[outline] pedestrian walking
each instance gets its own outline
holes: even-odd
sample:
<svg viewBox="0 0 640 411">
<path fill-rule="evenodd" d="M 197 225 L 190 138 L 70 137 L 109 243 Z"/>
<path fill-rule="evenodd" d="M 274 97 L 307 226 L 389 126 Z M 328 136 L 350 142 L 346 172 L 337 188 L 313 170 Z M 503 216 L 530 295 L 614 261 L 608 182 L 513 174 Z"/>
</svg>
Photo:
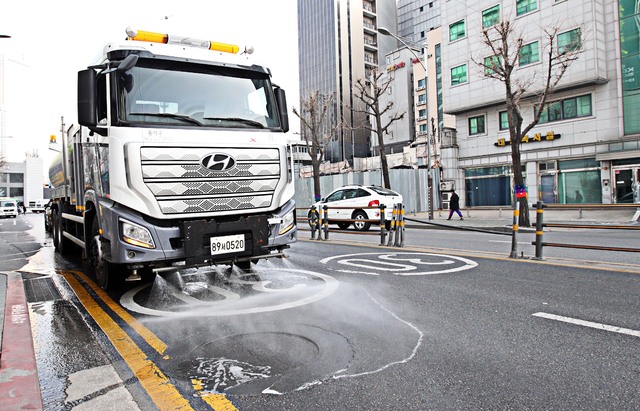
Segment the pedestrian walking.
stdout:
<svg viewBox="0 0 640 411">
<path fill-rule="evenodd" d="M 459 196 L 455 193 L 454 189 L 450 198 L 449 205 L 449 215 L 447 219 L 447 220 L 451 220 L 451 218 L 454 212 L 455 212 L 460 216 L 460 220 L 464 220 L 463 216 L 460 210 L 459 203 Z"/>
</svg>

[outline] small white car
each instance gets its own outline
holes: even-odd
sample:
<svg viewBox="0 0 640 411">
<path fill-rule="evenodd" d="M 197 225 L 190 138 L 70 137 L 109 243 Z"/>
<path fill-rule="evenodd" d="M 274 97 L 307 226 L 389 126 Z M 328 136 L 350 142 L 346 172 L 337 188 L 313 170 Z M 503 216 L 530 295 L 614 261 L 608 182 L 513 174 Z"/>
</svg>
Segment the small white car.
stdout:
<svg viewBox="0 0 640 411">
<path fill-rule="evenodd" d="M 16 218 L 18 214 L 18 206 L 17 201 L 9 199 L 2 199 L 0 202 L 0 217 L 11 217 Z"/>
<path fill-rule="evenodd" d="M 318 212 L 326 206 L 328 207 L 327 211 L 330 224 L 336 224 L 342 229 L 346 229 L 353 223 L 355 230 L 360 231 L 368 231 L 372 222 L 366 220 L 380 220 L 380 205 L 385 204 L 385 220 L 390 221 L 392 217 L 394 205 L 403 203 L 403 199 L 401 195 L 394 191 L 378 186 L 347 185 L 335 190 L 320 201 L 313 204 Z M 311 218 L 311 211 L 308 216 Z"/>
<path fill-rule="evenodd" d="M 44 212 L 45 211 L 45 207 L 47 204 L 49 200 L 45 199 L 36 199 L 38 200 L 33 200 L 29 201 L 28 206 L 31 212 L 36 213 Z"/>
</svg>

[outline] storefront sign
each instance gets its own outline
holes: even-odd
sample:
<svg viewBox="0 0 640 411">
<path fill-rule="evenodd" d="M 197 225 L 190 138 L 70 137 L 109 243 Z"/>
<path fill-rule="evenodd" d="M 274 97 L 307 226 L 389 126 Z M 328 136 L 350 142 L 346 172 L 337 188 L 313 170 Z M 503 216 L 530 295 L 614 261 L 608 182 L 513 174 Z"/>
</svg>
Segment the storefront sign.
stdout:
<svg viewBox="0 0 640 411">
<path fill-rule="evenodd" d="M 561 136 L 561 134 L 555 134 L 552 130 L 543 135 L 540 133 L 533 134 L 531 138 L 529 135 L 525 135 L 522 139 L 522 143 L 529 143 L 547 141 L 551 141 L 559 139 Z M 503 138 L 500 138 L 494 145 L 499 147 L 504 146 L 511 145 L 511 141 Z"/>
<path fill-rule="evenodd" d="M 387 70 L 388 71 L 394 71 L 400 68 L 406 67 L 404 62 L 399 62 L 401 63 L 398 63 L 388 67 Z"/>
</svg>

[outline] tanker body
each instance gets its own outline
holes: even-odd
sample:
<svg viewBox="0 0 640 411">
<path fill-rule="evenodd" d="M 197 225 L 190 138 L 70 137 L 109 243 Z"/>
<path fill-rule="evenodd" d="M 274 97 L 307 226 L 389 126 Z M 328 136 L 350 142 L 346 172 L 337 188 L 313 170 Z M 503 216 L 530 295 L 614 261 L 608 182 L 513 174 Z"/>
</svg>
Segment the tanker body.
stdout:
<svg viewBox="0 0 640 411">
<path fill-rule="evenodd" d="M 62 149 L 49 170 L 52 186 L 51 219 L 55 249 L 62 254 L 78 248 L 100 286 L 106 288 L 123 280 L 139 279 L 141 274 L 216 264 L 235 264 L 245 269 L 260 259 L 285 256 L 283 251 L 296 241 L 297 231 L 295 213 L 292 155 L 284 134 L 289 130 L 285 92 L 271 83 L 271 75 L 267 68 L 249 62 L 249 52 L 238 53 L 237 46 L 127 29 L 128 40 L 106 45 L 100 61 L 78 73 L 78 124 L 63 128 Z"/>
</svg>

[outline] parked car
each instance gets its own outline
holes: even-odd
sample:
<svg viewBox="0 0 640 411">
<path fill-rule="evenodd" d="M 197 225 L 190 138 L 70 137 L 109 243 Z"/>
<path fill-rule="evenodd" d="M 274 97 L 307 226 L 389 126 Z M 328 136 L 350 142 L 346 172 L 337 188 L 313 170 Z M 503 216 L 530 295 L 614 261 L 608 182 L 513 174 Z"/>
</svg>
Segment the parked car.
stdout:
<svg viewBox="0 0 640 411">
<path fill-rule="evenodd" d="M 10 199 L 0 199 L 0 217 L 11 217 L 16 218 L 18 214 L 18 204 L 16 200 Z"/>
<path fill-rule="evenodd" d="M 366 220 L 380 220 L 380 214 L 379 205 L 385 204 L 385 220 L 390 221 L 392 217 L 394 205 L 404 202 L 402 196 L 396 192 L 379 186 L 367 185 L 368 186 L 356 185 L 348 185 L 336 189 L 320 201 L 313 204 L 319 210 L 326 206 L 328 207 L 329 224 L 336 224 L 342 229 L 346 229 L 353 223 L 355 230 L 360 231 L 368 231 L 372 223 Z M 311 218 L 311 211 L 309 215 Z"/>
</svg>

